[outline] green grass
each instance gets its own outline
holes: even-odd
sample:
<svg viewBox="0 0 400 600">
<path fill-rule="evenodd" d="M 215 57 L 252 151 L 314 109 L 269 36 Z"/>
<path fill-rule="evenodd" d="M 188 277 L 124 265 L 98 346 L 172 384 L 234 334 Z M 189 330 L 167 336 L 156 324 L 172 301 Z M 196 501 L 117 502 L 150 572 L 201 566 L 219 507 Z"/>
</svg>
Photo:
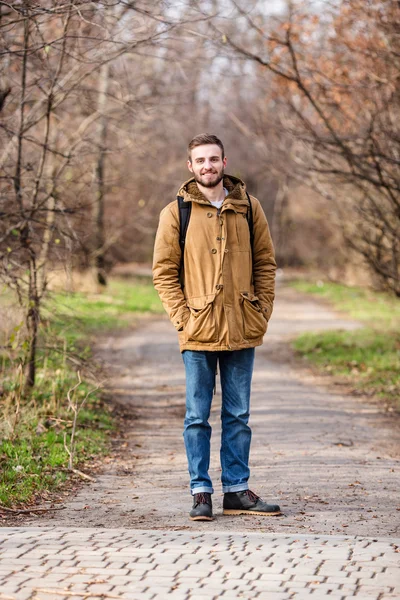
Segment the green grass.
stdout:
<svg viewBox="0 0 400 600">
<path fill-rule="evenodd" d="M 43 411 L 32 411 L 27 407 L 23 407 L 24 416 L 13 434 L 5 437 L 0 444 L 0 503 L 5 506 L 18 506 L 32 503 L 58 488 L 68 477 L 67 467 L 68 463 L 68 454 L 64 447 L 64 433 L 66 433 L 66 445 L 70 446 L 71 415 L 65 409 L 58 410 L 55 418 L 53 410 L 46 416 Z M 113 420 L 98 400 L 93 402 L 79 415 L 75 443 L 75 459 L 73 467 L 77 468 L 98 455 L 106 454 L 109 450 L 107 433 L 113 429 Z M 29 421 L 26 419 L 31 414 Z"/>
<path fill-rule="evenodd" d="M 145 278 L 137 278 L 128 280 L 111 280 L 103 294 L 86 294 L 82 293 L 66 294 L 59 293 L 51 295 L 48 300 L 45 315 L 54 314 L 53 322 L 57 319 L 59 328 L 72 329 L 80 325 L 84 326 L 85 330 L 94 330 L 98 331 L 113 328 L 127 327 L 125 318 L 134 313 L 142 313 L 146 312 L 163 313 L 163 308 L 157 293 L 152 285 L 150 280 Z"/>
<path fill-rule="evenodd" d="M 351 287 L 330 282 L 321 282 L 314 283 L 303 281 L 296 281 L 290 284 L 296 289 L 302 292 L 314 295 L 327 300 L 337 309 L 345 312 L 356 320 L 362 321 L 372 326 L 376 324 L 377 328 L 385 328 L 393 329 L 400 328 L 400 299 L 385 293 L 376 292 L 366 289 L 355 287 Z"/>
<path fill-rule="evenodd" d="M 400 410 L 400 300 L 387 294 L 333 283 L 313 283 L 297 281 L 292 284 L 299 291 L 323 298 L 331 303 L 334 308 L 344 312 L 364 324 L 364 328 L 353 331 L 329 331 L 317 333 L 306 333 L 298 336 L 294 342 L 294 349 L 323 370 L 337 376 L 344 378 L 360 393 L 377 396 L 389 402 L 396 410 Z"/>
<path fill-rule="evenodd" d="M 51 293 L 43 307 L 38 350 L 36 384 L 29 396 L 23 396 L 21 372 L 17 368 L 24 351 L 16 336 L 12 344 L 13 348 L 2 356 L 0 351 L 0 375 L 2 382 L 0 434 L 0 504 L 9 507 L 19 507 L 32 504 L 46 498 L 71 476 L 67 469 L 69 456 L 64 446 L 64 435 L 66 435 L 66 446 L 70 446 L 73 413 L 68 407 L 67 393 L 77 382 L 77 369 L 82 373 L 82 382 L 72 397 L 79 405 L 90 390 L 94 390 L 95 382 L 86 374 L 94 368 L 91 348 L 93 336 L 111 329 L 126 327 L 137 312 L 162 312 L 162 307 L 149 279 L 113 280 L 102 294 L 71 294 Z M 116 426 L 110 408 L 101 400 L 101 390 L 96 390 L 88 399 L 79 413 L 75 441 L 74 467 L 84 469 L 89 460 L 109 452 L 110 446 L 110 434 Z M 10 303 L 9 293 L 2 296 Z"/>
</svg>

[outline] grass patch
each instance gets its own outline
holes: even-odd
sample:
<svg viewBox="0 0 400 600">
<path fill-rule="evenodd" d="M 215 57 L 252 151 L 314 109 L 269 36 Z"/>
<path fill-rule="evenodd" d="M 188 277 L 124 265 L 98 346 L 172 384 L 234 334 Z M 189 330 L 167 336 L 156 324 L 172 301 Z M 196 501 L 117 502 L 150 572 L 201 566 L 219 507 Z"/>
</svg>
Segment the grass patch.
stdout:
<svg viewBox="0 0 400 600">
<path fill-rule="evenodd" d="M 294 342 L 294 348 L 309 360 L 326 371 L 347 378 L 361 394 L 375 395 L 398 404 L 397 408 L 400 409 L 399 397 L 400 393 L 400 334 L 393 333 L 392 335 L 382 334 L 371 328 L 366 328 L 361 330 L 351 331 L 332 331 L 317 333 L 308 333 L 300 335 Z"/>
<path fill-rule="evenodd" d="M 72 294 L 52 293 L 43 307 L 43 311 L 38 348 L 36 385 L 27 398 L 22 394 L 23 380 L 19 364 L 23 352 L 19 338 L 23 339 L 22 327 L 16 328 L 11 342 L 5 351 L 0 351 L 0 410 L 2 416 L 0 422 L 0 504 L 9 507 L 29 506 L 47 497 L 69 478 L 70 473 L 67 468 L 69 456 L 65 446 L 70 447 L 73 413 L 68 404 L 67 393 L 77 382 L 77 369 L 82 373 L 82 383 L 73 393 L 72 398 L 78 405 L 96 385 L 91 347 L 91 337 L 98 332 L 127 326 L 127 317 L 135 313 L 151 311 L 161 312 L 162 308 L 150 280 L 137 279 L 133 280 L 112 280 L 103 294 Z M 74 453 L 74 468 L 82 469 L 94 458 L 108 453 L 110 448 L 110 433 L 116 427 L 110 408 L 102 401 L 100 390 L 96 390 L 87 400 L 78 415 Z M 10 304 L 10 296 L 8 292 L 4 297 Z"/>
<path fill-rule="evenodd" d="M 393 329 L 400 328 L 400 300 L 394 296 L 384 293 L 375 292 L 371 290 L 356 287 L 352 287 L 330 282 L 308 282 L 299 280 L 289 284 L 299 291 L 305 293 L 310 294 L 328 301 L 333 305 L 335 309 L 345 312 L 350 316 L 356 320 L 362 321 L 371 326 L 375 323 L 377 328 Z"/>
<path fill-rule="evenodd" d="M 374 395 L 390 403 L 396 410 L 400 410 L 400 300 L 388 294 L 332 283 L 296 281 L 290 284 L 301 292 L 324 298 L 332 304 L 335 309 L 346 312 L 349 316 L 365 324 L 362 329 L 353 331 L 331 331 L 301 334 L 294 342 L 295 350 L 326 372 L 345 378 L 357 392 L 369 395 Z"/>
<path fill-rule="evenodd" d="M 70 446 L 71 426 L 71 413 L 64 407 L 56 412 L 44 407 L 39 409 L 26 405 L 20 407 L 22 417 L 15 428 L 9 422 L 8 433 L 0 442 L 0 503 L 5 506 L 19 506 L 33 503 L 42 498 L 46 498 L 49 492 L 56 490 L 68 477 L 68 454 L 64 446 L 64 433 L 66 437 L 66 445 Z M 114 428 L 113 419 L 98 397 L 92 401 L 83 414 L 79 415 L 76 436 L 74 468 L 79 468 L 89 460 L 107 453 L 109 449 L 107 434 Z"/>
<path fill-rule="evenodd" d="M 111 279 L 104 293 L 98 294 L 91 294 L 77 293 L 69 294 L 55 293 L 48 297 L 46 315 L 53 314 L 52 322 L 57 322 L 57 327 L 63 327 L 67 329 L 83 326 L 85 331 L 92 330 L 98 331 L 113 328 L 126 327 L 126 322 L 123 317 L 135 313 L 151 312 L 156 313 L 163 313 L 163 308 L 158 296 L 149 278 L 137 278 L 128 280 L 122 279 Z"/>
</svg>

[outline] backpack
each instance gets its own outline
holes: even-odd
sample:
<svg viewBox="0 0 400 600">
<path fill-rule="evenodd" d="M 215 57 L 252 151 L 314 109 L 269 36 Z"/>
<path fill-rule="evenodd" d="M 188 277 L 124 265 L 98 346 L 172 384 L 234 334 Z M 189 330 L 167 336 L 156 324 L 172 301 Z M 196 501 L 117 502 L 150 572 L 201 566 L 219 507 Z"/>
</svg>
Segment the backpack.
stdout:
<svg viewBox="0 0 400 600">
<path fill-rule="evenodd" d="M 181 250 L 181 273 L 183 269 L 183 262 L 185 241 L 191 213 L 192 202 L 185 202 L 183 196 L 177 196 L 179 212 L 180 229 L 179 242 Z M 246 217 L 248 223 L 250 236 L 250 242 L 252 253 L 253 251 L 254 236 L 253 215 L 253 211 L 251 201 L 248 193 L 246 193 L 249 203 L 249 208 Z"/>
</svg>

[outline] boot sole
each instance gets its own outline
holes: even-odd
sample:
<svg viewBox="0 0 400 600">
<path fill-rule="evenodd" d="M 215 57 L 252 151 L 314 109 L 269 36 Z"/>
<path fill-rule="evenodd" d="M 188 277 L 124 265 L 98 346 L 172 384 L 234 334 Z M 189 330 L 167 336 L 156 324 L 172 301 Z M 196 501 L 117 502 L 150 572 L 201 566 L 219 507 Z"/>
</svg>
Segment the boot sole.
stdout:
<svg viewBox="0 0 400 600">
<path fill-rule="evenodd" d="M 282 514 L 279 510 L 279 512 L 268 512 L 254 511 L 238 509 L 223 509 L 223 515 L 243 515 L 241 514 L 247 515 L 268 516 L 278 516 Z"/>
<path fill-rule="evenodd" d="M 200 516 L 196 516 L 198 517 L 189 517 L 190 520 L 195 521 L 210 521 L 214 520 L 214 517 Z"/>
</svg>

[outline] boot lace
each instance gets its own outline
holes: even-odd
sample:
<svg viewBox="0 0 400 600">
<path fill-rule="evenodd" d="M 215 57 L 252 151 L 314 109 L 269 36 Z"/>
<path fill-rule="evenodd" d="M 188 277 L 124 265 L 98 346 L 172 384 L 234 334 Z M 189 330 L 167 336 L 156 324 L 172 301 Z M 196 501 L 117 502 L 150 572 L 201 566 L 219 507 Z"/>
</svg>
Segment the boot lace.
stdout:
<svg viewBox="0 0 400 600">
<path fill-rule="evenodd" d="M 248 497 L 250 501 L 255 503 L 261 498 L 258 496 L 253 492 L 249 490 L 246 490 L 245 492 Z"/>
<path fill-rule="evenodd" d="M 208 495 L 207 495 L 204 493 L 199 493 L 197 494 L 196 495 L 196 501 L 197 505 L 202 504 L 207 504 L 211 503 L 209 501 Z"/>
</svg>

